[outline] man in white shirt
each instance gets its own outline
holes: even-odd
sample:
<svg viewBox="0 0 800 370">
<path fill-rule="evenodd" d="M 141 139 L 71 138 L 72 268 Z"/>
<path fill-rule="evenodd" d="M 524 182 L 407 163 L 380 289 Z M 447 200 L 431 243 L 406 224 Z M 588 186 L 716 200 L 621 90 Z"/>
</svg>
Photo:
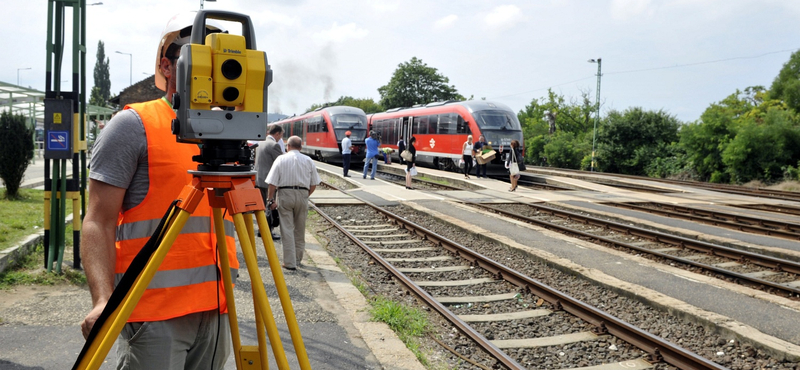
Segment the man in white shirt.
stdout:
<svg viewBox="0 0 800 370">
<path fill-rule="evenodd" d="M 313 161 L 307 156 L 301 153 L 302 141 L 299 136 L 292 136 L 286 142 L 288 152 L 275 160 L 266 180 L 269 185 L 267 205 L 271 209 L 277 209 L 281 220 L 280 227 L 282 237 L 283 257 L 283 267 L 289 270 L 295 270 L 301 263 L 305 247 L 305 227 L 308 209 L 308 198 L 315 190 L 316 186 L 321 182 Z"/>
<path fill-rule="evenodd" d="M 349 130 L 345 132 L 345 137 L 341 143 L 341 149 L 343 161 L 343 177 L 350 177 L 348 174 L 350 166 L 352 150 L 352 142 L 350 138 L 351 134 Z"/>
</svg>

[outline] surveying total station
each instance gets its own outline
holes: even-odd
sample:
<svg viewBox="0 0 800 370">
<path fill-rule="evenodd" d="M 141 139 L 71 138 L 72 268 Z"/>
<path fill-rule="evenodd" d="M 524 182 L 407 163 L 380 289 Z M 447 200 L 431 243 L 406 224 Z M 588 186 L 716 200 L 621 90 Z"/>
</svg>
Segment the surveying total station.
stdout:
<svg viewBox="0 0 800 370">
<path fill-rule="evenodd" d="M 260 140 L 265 137 L 267 124 L 267 88 L 272 80 L 272 73 L 264 52 L 256 50 L 253 26 L 249 16 L 225 11 L 200 10 L 195 17 L 191 30 L 190 43 L 181 47 L 176 70 L 177 93 L 172 98 L 177 118 L 171 123 L 178 142 L 200 146 L 200 154 L 191 159 L 199 163 L 197 171 L 188 171 L 192 176 L 191 184 L 187 184 L 161 220 L 154 233 L 132 262 L 113 292 L 103 312 L 93 327 L 73 369 L 98 369 L 182 229 L 205 195 L 213 211 L 213 223 L 216 235 L 219 274 L 224 285 L 236 369 L 268 369 L 267 346 L 269 341 L 278 369 L 290 369 L 258 267 L 252 215 L 255 215 L 259 230 L 269 230 L 264 203 L 259 190 L 254 187 L 255 176 L 246 140 Z M 223 211 L 231 215 L 250 278 L 256 317 L 257 346 L 241 346 L 227 250 Z M 301 370 L 311 368 L 270 232 L 261 232 L 269 265 Z M 241 23 L 243 36 L 221 33 L 205 34 L 208 19 Z"/>
</svg>

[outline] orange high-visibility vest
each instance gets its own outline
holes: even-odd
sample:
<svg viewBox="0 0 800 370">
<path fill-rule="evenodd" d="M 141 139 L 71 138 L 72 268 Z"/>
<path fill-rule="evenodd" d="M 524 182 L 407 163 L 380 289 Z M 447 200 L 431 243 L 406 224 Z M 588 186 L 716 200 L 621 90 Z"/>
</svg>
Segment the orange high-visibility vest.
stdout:
<svg viewBox="0 0 800 370">
<path fill-rule="evenodd" d="M 222 313 L 227 312 L 223 281 L 218 275 L 218 262 L 212 212 L 206 196 L 198 206 L 175 241 L 132 314 L 127 322 L 159 321 L 214 309 L 219 306 Z M 116 281 L 118 282 L 134 258 L 154 231 L 166 211 L 186 185 L 191 185 L 192 177 L 187 170 L 196 168 L 197 164 L 192 161 L 192 156 L 200 153 L 198 147 L 193 144 L 176 143 L 176 139 L 171 130 L 171 122 L 176 116 L 172 108 L 163 98 L 143 103 L 127 105 L 124 109 L 133 109 L 140 117 L 144 125 L 147 141 L 149 172 L 149 190 L 140 205 L 119 214 L 116 235 Z M 232 277 L 236 278 L 239 265 L 237 259 L 233 223 L 229 215 L 225 220 L 226 240 Z"/>
</svg>

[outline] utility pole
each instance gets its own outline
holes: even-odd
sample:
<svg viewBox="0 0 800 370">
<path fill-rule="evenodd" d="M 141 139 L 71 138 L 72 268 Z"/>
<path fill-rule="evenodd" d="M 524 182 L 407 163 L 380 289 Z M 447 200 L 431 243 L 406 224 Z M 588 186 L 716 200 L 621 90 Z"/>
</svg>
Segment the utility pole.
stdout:
<svg viewBox="0 0 800 370">
<path fill-rule="evenodd" d="M 601 77 L 602 76 L 601 69 L 601 58 L 591 59 L 587 62 L 593 63 L 597 63 L 598 67 L 597 76 L 596 106 L 596 116 L 594 124 L 593 137 L 592 153 L 591 164 L 591 171 L 594 172 L 595 170 L 595 162 L 596 140 L 596 136 L 597 126 L 599 121 L 600 109 L 600 99 Z"/>
</svg>

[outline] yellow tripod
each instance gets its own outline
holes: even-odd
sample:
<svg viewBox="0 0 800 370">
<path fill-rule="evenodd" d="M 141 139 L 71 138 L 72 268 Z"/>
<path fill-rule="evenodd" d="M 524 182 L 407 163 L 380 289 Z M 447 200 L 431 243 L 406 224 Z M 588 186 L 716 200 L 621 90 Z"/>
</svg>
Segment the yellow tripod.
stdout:
<svg viewBox="0 0 800 370">
<path fill-rule="evenodd" d="M 160 241 L 151 256 L 142 256 L 148 259 L 142 271 L 135 278 L 129 290 L 117 292 L 123 286 L 120 282 L 109 303 L 118 295 L 121 301 L 117 306 L 108 305 L 95 325 L 73 369 L 99 369 L 113 344 L 175 240 L 203 197 L 203 192 L 208 189 L 209 203 L 212 207 L 221 273 L 225 289 L 232 341 L 237 369 L 242 370 L 259 369 L 264 370 L 268 368 L 266 342 L 268 337 L 279 370 L 290 369 L 258 268 L 252 219 L 252 213 L 255 213 L 259 229 L 268 231 L 261 233 L 270 267 L 301 370 L 311 368 L 271 235 L 265 213 L 265 207 L 259 190 L 254 187 L 254 175 L 250 172 L 221 172 L 189 171 L 193 176 L 192 184 L 185 187 L 171 209 L 162 221 L 162 226 L 166 226 L 158 237 Z M 224 228 L 223 208 L 232 215 L 251 282 L 256 318 L 258 346 L 241 346 Z"/>
</svg>

